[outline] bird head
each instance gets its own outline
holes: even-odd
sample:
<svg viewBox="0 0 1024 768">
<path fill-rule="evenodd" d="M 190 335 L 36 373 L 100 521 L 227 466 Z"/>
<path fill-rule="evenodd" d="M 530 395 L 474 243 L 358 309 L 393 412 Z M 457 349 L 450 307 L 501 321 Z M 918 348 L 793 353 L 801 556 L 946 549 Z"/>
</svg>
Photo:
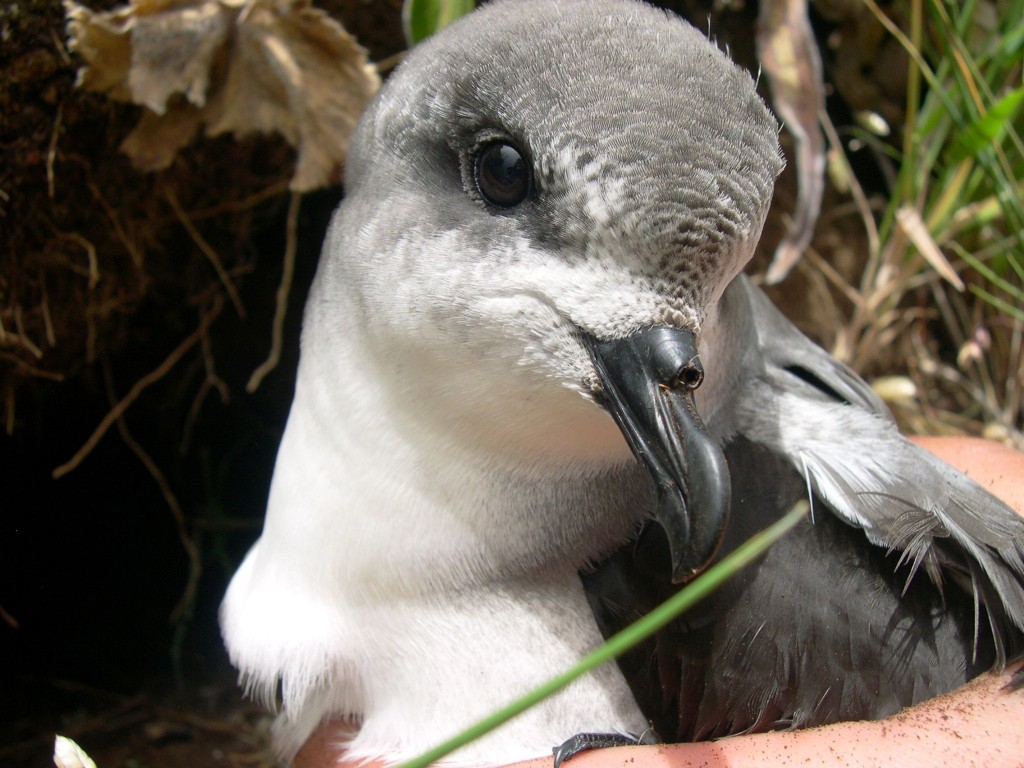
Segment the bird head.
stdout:
<svg viewBox="0 0 1024 768">
<path fill-rule="evenodd" d="M 699 415 L 705 403 L 703 361 L 721 294 L 753 254 L 782 164 L 775 121 L 756 92 L 753 80 L 702 34 L 678 18 L 632 0 L 520 0 L 491 3 L 418 46 L 392 76 L 359 125 L 346 168 L 346 199 L 331 229 L 306 321 L 303 353 L 341 333 L 330 318 L 340 296 L 380 356 L 384 385 L 399 388 L 413 424 L 467 444 L 471 450 L 525 463 L 630 461 L 629 450 L 648 468 L 658 493 L 658 516 L 674 544 L 674 574 L 683 579 L 709 561 L 729 508 L 726 461 Z"/>
</svg>

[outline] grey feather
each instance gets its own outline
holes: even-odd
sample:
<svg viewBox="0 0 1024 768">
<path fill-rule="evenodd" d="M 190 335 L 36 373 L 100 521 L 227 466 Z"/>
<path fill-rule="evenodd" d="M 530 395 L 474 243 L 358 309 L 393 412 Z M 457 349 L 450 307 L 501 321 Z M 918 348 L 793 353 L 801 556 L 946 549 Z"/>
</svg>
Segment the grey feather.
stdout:
<svg viewBox="0 0 1024 768">
<path fill-rule="evenodd" d="M 742 278 L 735 287 L 754 322 L 754 339 L 763 371 L 737 404 L 740 433 L 786 458 L 799 473 L 808 472 L 813 489 L 823 502 L 846 522 L 862 528 L 874 544 L 902 553 L 899 563 L 908 565 L 908 582 L 922 565 L 935 585 L 941 587 L 945 574 L 982 600 L 997 639 L 1000 666 L 1006 662 L 1001 642 L 1009 630 L 1007 623 L 1024 630 L 1024 519 L 973 481 L 898 433 L 885 407 L 863 380 L 797 331 L 753 284 Z"/>
</svg>

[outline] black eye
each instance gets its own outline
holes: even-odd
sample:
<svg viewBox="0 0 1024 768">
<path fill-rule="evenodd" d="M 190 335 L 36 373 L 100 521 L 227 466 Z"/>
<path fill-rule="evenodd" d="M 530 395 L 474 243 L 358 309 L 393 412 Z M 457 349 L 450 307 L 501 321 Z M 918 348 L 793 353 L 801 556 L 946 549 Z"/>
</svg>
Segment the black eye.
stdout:
<svg viewBox="0 0 1024 768">
<path fill-rule="evenodd" d="M 513 145 L 501 142 L 493 142 L 484 146 L 479 150 L 474 162 L 474 172 L 477 189 L 485 201 L 491 205 L 508 208 L 518 205 L 529 195 L 531 186 L 531 170 L 522 153 Z"/>
</svg>

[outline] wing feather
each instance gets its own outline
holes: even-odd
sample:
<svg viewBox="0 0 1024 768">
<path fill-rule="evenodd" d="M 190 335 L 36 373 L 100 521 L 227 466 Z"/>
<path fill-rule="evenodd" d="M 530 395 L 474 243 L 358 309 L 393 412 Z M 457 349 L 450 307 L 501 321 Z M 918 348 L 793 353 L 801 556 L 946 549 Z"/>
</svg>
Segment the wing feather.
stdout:
<svg viewBox="0 0 1024 768">
<path fill-rule="evenodd" d="M 1007 641 L 1024 630 L 1024 519 L 962 473 L 900 435 L 887 410 L 866 382 L 800 333 L 754 285 L 744 279 L 742 288 L 752 313 L 762 371 L 751 377 L 734 407 L 738 432 L 785 458 L 799 472 L 808 474 L 814 492 L 839 518 L 863 530 L 873 544 L 900 552 L 899 566 L 908 569 L 908 583 L 921 569 L 940 590 L 947 580 L 972 593 L 984 608 L 996 639 L 1000 666 L 1013 645 Z"/>
</svg>

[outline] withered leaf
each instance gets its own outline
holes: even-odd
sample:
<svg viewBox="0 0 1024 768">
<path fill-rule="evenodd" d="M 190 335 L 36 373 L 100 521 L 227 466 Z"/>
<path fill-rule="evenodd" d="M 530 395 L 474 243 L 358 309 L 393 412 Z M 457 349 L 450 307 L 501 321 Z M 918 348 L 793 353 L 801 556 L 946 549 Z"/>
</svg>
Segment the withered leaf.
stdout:
<svg viewBox="0 0 1024 768">
<path fill-rule="evenodd" d="M 197 7 L 171 8 L 136 19 L 131 34 L 131 65 L 128 78 L 132 100 L 159 114 L 164 114 L 169 98 L 180 93 L 192 104 L 201 108 L 206 101 L 215 55 L 226 45 L 234 14 L 219 2 L 207 2 Z"/>
<path fill-rule="evenodd" d="M 145 171 L 156 171 L 170 166 L 179 150 L 185 147 L 194 139 L 202 125 L 203 119 L 201 111 L 187 104 L 174 104 L 162 115 L 146 109 L 135 127 L 121 143 L 120 149 L 129 156 L 136 167 Z"/>
<path fill-rule="evenodd" d="M 822 63 L 808 16 L 807 0 L 763 0 L 760 5 L 757 40 L 758 53 L 771 87 L 774 107 L 796 142 L 796 162 L 798 177 L 798 198 L 791 225 L 776 250 L 766 275 L 767 284 L 780 283 L 800 259 L 811 241 L 820 210 L 823 195 L 826 163 L 825 139 L 819 125 L 819 117 L 825 109 Z"/>
<path fill-rule="evenodd" d="M 86 61 L 79 73 L 79 86 L 143 106 L 145 115 L 121 145 L 137 167 L 149 171 L 167 167 L 203 125 L 207 134 L 277 132 L 298 150 L 298 159 L 290 187 L 301 192 L 328 184 L 347 153 L 349 137 L 361 112 L 379 86 L 379 77 L 364 51 L 339 24 L 305 0 L 134 0 L 129 5 L 107 13 L 95 13 L 71 0 L 65 0 L 70 47 Z"/>
</svg>

